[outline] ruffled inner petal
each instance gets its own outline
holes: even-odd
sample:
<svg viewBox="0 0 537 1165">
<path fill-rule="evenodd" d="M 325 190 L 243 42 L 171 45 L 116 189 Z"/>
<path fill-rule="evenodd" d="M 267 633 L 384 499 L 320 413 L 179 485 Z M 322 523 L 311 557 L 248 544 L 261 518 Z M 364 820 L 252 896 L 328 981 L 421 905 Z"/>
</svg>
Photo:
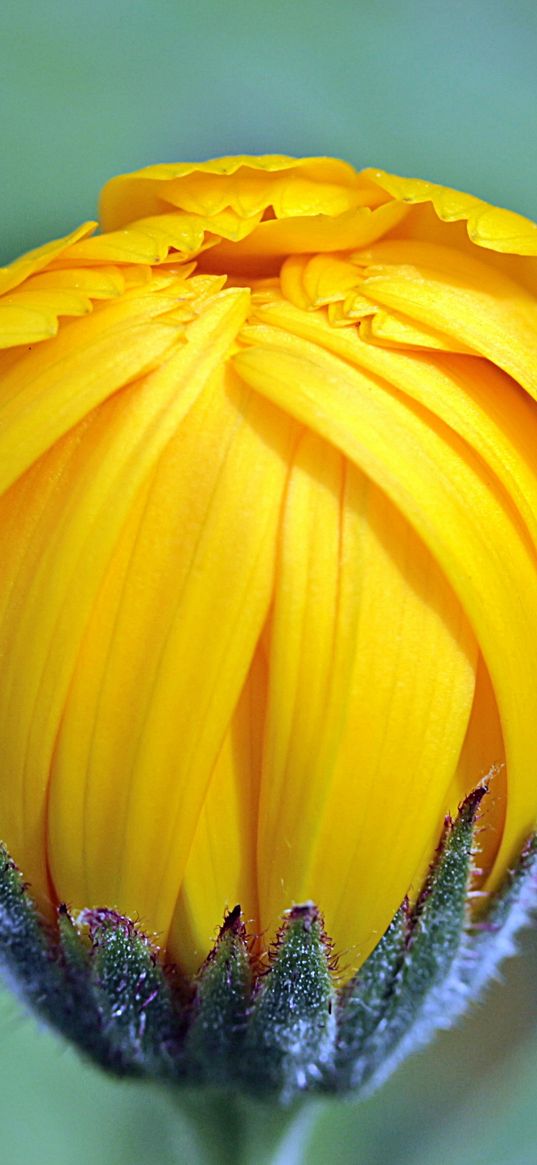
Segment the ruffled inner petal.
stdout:
<svg viewBox="0 0 537 1165">
<path fill-rule="evenodd" d="M 167 164 L 154 166 L 114 178 L 103 188 L 100 210 L 104 230 L 114 230 L 135 218 L 159 213 L 166 204 L 197 214 L 213 216 L 228 207 L 245 217 L 255 217 L 268 206 L 273 207 L 277 217 L 295 217 L 301 214 L 338 214 L 360 204 L 378 205 L 386 197 L 379 194 L 378 184 L 367 179 L 362 180 L 352 166 L 332 158 L 294 158 L 276 155 L 223 157 L 203 163 Z"/>
<path fill-rule="evenodd" d="M 0 297 L 0 350 L 32 344 L 49 339 L 58 333 L 60 318 L 86 315 L 93 310 L 94 302 L 117 299 L 132 287 L 146 286 L 153 281 L 153 290 L 162 290 L 162 280 L 158 288 L 149 268 L 140 266 L 124 271 L 117 267 L 83 268 L 68 265 L 62 268 L 52 265 L 49 269 L 28 278 L 19 287 Z M 182 273 L 185 279 L 194 268 L 188 266 Z"/>
<path fill-rule="evenodd" d="M 38 248 L 25 253 L 9 265 L 0 269 L 0 295 L 4 294 L 22 283 L 29 277 L 47 267 L 72 247 L 75 243 L 91 234 L 98 227 L 96 222 L 86 222 L 66 236 L 48 243 Z"/>
<path fill-rule="evenodd" d="M 474 196 L 420 179 L 406 178 L 370 168 L 362 172 L 393 197 L 409 204 L 431 203 L 437 216 L 446 223 L 453 223 L 461 220 L 466 223 L 469 237 L 473 244 L 500 252 L 532 256 L 537 256 L 537 224 L 514 212 L 493 206 Z"/>
<path fill-rule="evenodd" d="M 486 265 L 461 257 L 459 271 L 454 270 L 453 263 L 439 264 L 437 270 L 420 261 L 419 247 L 409 242 L 393 244 L 393 261 L 389 262 L 390 244 L 384 243 L 381 247 L 382 259 L 376 263 L 374 250 L 370 251 L 371 265 L 365 269 L 362 290 L 376 302 L 401 312 L 466 345 L 476 353 L 487 358 L 516 379 L 533 397 L 537 398 L 537 304 L 534 297 L 507 276 Z"/>
</svg>

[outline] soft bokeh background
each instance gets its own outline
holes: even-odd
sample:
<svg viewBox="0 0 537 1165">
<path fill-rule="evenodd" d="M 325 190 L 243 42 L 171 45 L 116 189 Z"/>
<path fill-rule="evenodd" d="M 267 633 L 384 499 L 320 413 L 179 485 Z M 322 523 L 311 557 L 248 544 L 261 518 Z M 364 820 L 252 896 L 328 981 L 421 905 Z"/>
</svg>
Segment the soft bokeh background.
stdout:
<svg viewBox="0 0 537 1165">
<path fill-rule="evenodd" d="M 361 166 L 374 164 L 458 186 L 536 218 L 537 214 L 537 7 L 534 0 L 331 0 L 196 0 L 3 0 L 0 22 L 0 118 L 2 122 L 2 212 L 0 226 L 0 262 L 93 216 L 99 187 L 112 173 L 157 161 L 198 159 L 225 152 L 335 153 Z M 496 988 L 470 1021 L 405 1067 L 381 1094 L 362 1106 L 345 1105 L 322 1115 L 306 1160 L 313 1165 L 535 1165 L 537 1158 L 537 939 L 529 935 L 525 957 L 509 965 L 507 986 Z M 110 1083 L 19 1014 L 11 998 L 0 999 L 0 1159 L 15 1165 L 97 1165 L 196 1164 L 196 1150 L 187 1128 L 178 1141 L 165 1101 L 139 1088 Z"/>
</svg>

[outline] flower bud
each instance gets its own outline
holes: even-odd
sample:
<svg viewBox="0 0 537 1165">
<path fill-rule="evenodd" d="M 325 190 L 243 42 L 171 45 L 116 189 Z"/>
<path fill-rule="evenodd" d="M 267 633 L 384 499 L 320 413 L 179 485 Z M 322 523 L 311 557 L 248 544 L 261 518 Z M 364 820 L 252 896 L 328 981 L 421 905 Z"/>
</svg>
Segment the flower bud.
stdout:
<svg viewBox="0 0 537 1165">
<path fill-rule="evenodd" d="M 16 900 L 37 945 L 33 909 L 13 871 L 19 868 L 50 930 L 38 959 L 73 970 L 66 949 L 92 968 L 73 979 L 99 1016 L 97 1045 L 114 1047 L 113 1066 L 161 1073 L 209 1073 L 213 1045 L 222 1049 L 215 1080 L 233 1060 L 235 1044 L 224 1024 L 206 1031 L 222 986 L 214 966 L 233 977 L 243 1010 L 236 1021 L 252 1076 L 288 1099 L 301 1088 L 363 1085 L 399 1054 L 409 1030 L 427 1032 L 454 966 L 460 998 L 467 998 L 468 893 L 497 894 L 536 824 L 537 801 L 537 227 L 526 219 L 452 190 L 324 158 L 298 159 L 230 157 L 202 164 L 156 166 L 111 180 L 102 193 L 100 232 L 91 222 L 0 271 L 0 753 L 0 835 L 6 847 L 6 919 Z M 300 1006 L 281 986 L 296 947 L 313 977 L 299 999 L 305 1015 L 320 1001 L 299 1055 L 280 1016 Z M 450 919 L 434 914 L 450 959 L 421 951 L 422 887 L 439 875 Z M 123 959 L 141 978 L 134 998 L 148 1013 L 111 1030 L 112 980 L 121 995 Z M 391 970 L 385 999 L 375 971 L 371 1002 L 390 1039 L 365 1031 L 361 1000 L 376 957 L 384 975 L 388 948 Z M 184 991 L 177 1009 L 161 962 L 200 976 L 194 1000 Z M 457 851 L 457 890 L 445 891 L 443 856 Z M 229 926 L 214 938 L 237 902 L 243 908 L 239 930 Z M 263 1010 L 281 1019 L 262 1042 Z M 343 1003 L 331 1000 L 335 958 Z M 449 832 L 428 876 L 446 815 Z M 485 781 L 489 791 L 480 809 L 475 794 Z M 149 1019 L 154 988 L 161 1018 Z M 59 933 L 54 911 L 68 905 Z"/>
</svg>

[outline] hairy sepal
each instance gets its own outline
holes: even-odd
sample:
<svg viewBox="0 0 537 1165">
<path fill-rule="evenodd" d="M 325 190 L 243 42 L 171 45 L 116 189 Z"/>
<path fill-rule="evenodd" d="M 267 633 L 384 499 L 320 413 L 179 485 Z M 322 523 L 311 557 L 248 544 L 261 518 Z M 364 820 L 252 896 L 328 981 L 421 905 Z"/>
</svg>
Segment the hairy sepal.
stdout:
<svg viewBox="0 0 537 1165">
<path fill-rule="evenodd" d="M 242 1056 L 251 1003 L 252 973 L 244 925 L 241 918 L 240 907 L 236 907 L 225 919 L 214 948 L 198 974 L 189 1027 L 185 1044 L 186 1072 L 192 1080 L 225 1087 L 235 1078 Z"/>
<path fill-rule="evenodd" d="M 4 847 L 0 847 L 0 969 L 27 1006 L 101 1066 L 116 1074 L 244 1092 L 289 1105 L 300 1095 L 316 1092 L 367 1095 L 382 1083 L 404 1057 L 428 1041 L 437 1029 L 451 1026 L 497 974 L 499 963 L 516 949 L 515 937 L 537 904 L 537 837 L 530 838 L 502 887 L 475 911 L 470 887 L 476 843 L 476 826 L 483 787 L 465 800 L 455 821 L 449 818 L 421 894 L 412 908 L 405 899 L 378 945 L 350 982 L 339 988 L 337 969 L 318 909 L 311 903 L 289 909 L 266 962 L 259 962 L 258 947 L 247 937 L 238 906 L 225 919 L 214 948 L 191 984 L 176 969 L 164 965 L 158 948 L 132 921 L 112 910 L 84 910 L 74 917 L 65 905 L 59 908 L 56 927 L 42 921 L 18 869 Z"/>
<path fill-rule="evenodd" d="M 453 1009 L 453 999 L 458 997 L 458 965 L 466 953 L 469 918 L 469 889 L 473 866 L 476 816 L 486 788 L 478 788 L 462 803 L 457 819 L 446 818 L 442 839 L 415 907 L 406 918 L 403 910 L 395 939 L 390 942 L 391 928 L 346 992 L 339 1027 L 343 1037 L 339 1045 L 335 1087 L 352 1088 L 368 1094 L 381 1084 L 410 1052 L 427 1043 L 437 1028 L 445 1025 L 446 1017 Z M 377 1003 L 374 1021 L 365 1026 L 360 1044 L 355 1044 L 350 1055 L 345 1032 L 349 1025 L 348 1014 L 362 996 L 362 981 L 367 978 L 371 960 L 381 962 L 383 952 L 392 946 L 392 957 L 385 970 L 383 996 Z"/>
<path fill-rule="evenodd" d="M 312 903 L 290 910 L 276 941 L 268 971 L 261 979 L 253 1005 L 244 1046 L 242 1076 L 248 1088 L 261 1095 L 274 1094 L 286 1105 L 300 1093 L 321 1086 L 324 1078 L 332 1073 L 336 1031 L 334 987 L 330 970 L 330 951 L 319 912 Z"/>
</svg>

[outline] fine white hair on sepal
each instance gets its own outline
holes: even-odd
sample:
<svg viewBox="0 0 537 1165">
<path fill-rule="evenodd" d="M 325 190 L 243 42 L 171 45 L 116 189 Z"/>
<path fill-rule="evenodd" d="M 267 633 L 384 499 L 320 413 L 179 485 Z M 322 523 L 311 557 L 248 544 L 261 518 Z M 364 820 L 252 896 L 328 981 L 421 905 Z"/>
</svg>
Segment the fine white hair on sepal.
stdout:
<svg viewBox="0 0 537 1165">
<path fill-rule="evenodd" d="M 426 994 L 418 1021 L 412 1024 L 392 1052 L 385 1057 L 360 1090 L 360 1095 L 365 1098 L 378 1089 L 406 1057 L 426 1045 L 438 1030 L 449 1030 L 479 1000 L 492 982 L 501 978 L 500 967 L 505 959 L 518 953 L 517 938 L 521 930 L 530 924 L 537 909 L 537 834 L 526 844 L 516 867 L 508 872 L 500 891 L 490 899 L 488 906 L 476 919 L 470 920 L 461 935 L 459 948 L 447 976 Z"/>
</svg>

